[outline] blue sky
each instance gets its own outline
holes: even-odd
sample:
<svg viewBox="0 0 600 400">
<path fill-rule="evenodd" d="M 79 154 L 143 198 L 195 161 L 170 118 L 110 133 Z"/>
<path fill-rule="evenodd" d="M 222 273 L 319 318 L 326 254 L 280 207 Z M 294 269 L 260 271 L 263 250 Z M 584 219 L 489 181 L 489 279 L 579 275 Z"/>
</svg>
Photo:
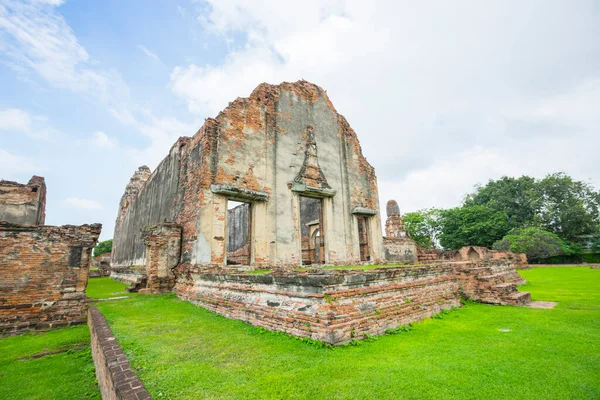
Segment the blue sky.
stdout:
<svg viewBox="0 0 600 400">
<path fill-rule="evenodd" d="M 475 184 L 505 175 L 543 175 L 560 170 L 600 187 L 600 169 L 596 162 L 600 144 L 600 7 L 598 1 L 567 1 L 439 2 L 383 1 L 369 2 L 349 0 L 286 2 L 272 0 L 250 1 L 166 1 L 0 0 L 0 178 L 25 182 L 34 174 L 45 176 L 48 188 L 47 224 L 103 223 L 102 239 L 111 238 L 120 197 L 135 168 L 144 164 L 154 168 L 179 136 L 192 136 L 207 117 L 213 117 L 237 96 L 246 96 L 261 82 L 275 83 L 307 79 L 325 88 L 339 112 L 343 113 L 359 135 L 365 155 L 378 171 L 381 203 L 395 197 L 404 212 L 432 206 L 454 207 Z"/>
</svg>

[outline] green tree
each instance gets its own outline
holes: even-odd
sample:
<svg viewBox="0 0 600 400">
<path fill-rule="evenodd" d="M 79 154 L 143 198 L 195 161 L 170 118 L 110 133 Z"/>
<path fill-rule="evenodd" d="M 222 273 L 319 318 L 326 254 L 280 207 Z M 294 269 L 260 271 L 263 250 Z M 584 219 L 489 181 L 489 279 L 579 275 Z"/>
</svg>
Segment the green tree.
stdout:
<svg viewBox="0 0 600 400">
<path fill-rule="evenodd" d="M 502 239 L 493 244 L 493 249 L 518 253 L 525 253 L 530 261 L 539 258 L 546 258 L 570 253 L 569 249 L 562 239 L 552 232 L 533 227 L 513 230 Z"/>
<path fill-rule="evenodd" d="M 427 248 L 433 248 L 437 247 L 438 240 L 437 238 L 440 232 L 440 216 L 441 210 L 433 208 L 428 209 L 424 209 L 413 212 L 405 213 L 403 217 L 403 221 L 410 238 L 414 240 L 419 246 Z"/>
<path fill-rule="evenodd" d="M 540 206 L 540 199 L 537 181 L 533 178 L 528 176 L 522 176 L 518 178 L 507 177 L 505 176 L 497 180 L 491 180 L 484 186 L 478 186 L 473 194 L 467 195 L 464 202 L 464 206 L 482 205 L 494 210 L 506 213 L 507 217 L 507 225 L 509 229 L 520 228 L 533 225 L 535 224 L 536 215 Z"/>
<path fill-rule="evenodd" d="M 574 180 L 563 172 L 548 175 L 538 183 L 538 194 L 540 201 L 539 219 L 542 227 L 569 241 L 578 242 L 581 236 L 597 233 L 600 222 L 600 192 L 596 191 L 589 183 Z"/>
<path fill-rule="evenodd" d="M 507 222 L 508 219 L 506 213 L 502 211 L 497 211 L 485 206 L 479 205 L 472 206 L 464 206 L 441 211 L 440 225 L 441 231 L 439 235 L 440 244 L 447 249 L 458 249 L 464 246 L 471 245 L 491 247 L 493 243 L 502 238 L 509 230 Z"/>
<path fill-rule="evenodd" d="M 103 254 L 108 253 L 110 253 L 112 249 L 112 243 L 113 243 L 112 239 L 104 241 L 98 243 L 98 245 L 94 248 L 93 252 L 93 256 L 96 257 Z"/>
</svg>

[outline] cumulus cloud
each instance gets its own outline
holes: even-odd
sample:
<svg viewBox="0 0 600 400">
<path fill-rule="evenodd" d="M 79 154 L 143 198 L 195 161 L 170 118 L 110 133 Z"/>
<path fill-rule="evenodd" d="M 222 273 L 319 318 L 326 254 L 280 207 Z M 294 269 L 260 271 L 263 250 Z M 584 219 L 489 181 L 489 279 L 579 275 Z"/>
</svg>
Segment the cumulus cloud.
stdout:
<svg viewBox="0 0 600 400">
<path fill-rule="evenodd" d="M 87 199 L 83 198 L 69 197 L 64 200 L 65 205 L 68 207 L 87 210 L 100 210 L 104 208 L 100 203 L 94 200 Z"/>
<path fill-rule="evenodd" d="M 160 59 L 158 55 L 142 45 L 138 45 L 137 48 L 141 51 L 147 56 L 155 60 L 156 61 L 160 61 Z"/>
<path fill-rule="evenodd" d="M 171 72 L 171 90 L 186 101 L 190 111 L 202 116 L 213 116 L 237 96 L 247 96 L 259 82 L 294 81 L 303 78 L 318 84 L 326 90 L 339 112 L 345 115 L 358 134 L 365 154 L 376 169 L 379 178 L 381 203 L 395 196 L 404 210 L 432 206 L 454 206 L 478 183 L 502 176 L 528 174 L 539 176 L 558 170 L 564 170 L 579 179 L 590 179 L 600 187 L 600 169 L 592 165 L 600 140 L 597 134 L 600 68 L 600 24 L 591 2 L 525 2 L 521 1 L 487 2 L 460 1 L 451 3 L 395 1 L 368 2 L 351 0 L 311 1 L 295 4 L 273 0 L 250 4 L 241 0 L 207 0 L 198 9 L 199 29 L 205 29 L 228 43 L 229 52 L 222 62 L 211 65 L 181 64 Z"/>
</svg>

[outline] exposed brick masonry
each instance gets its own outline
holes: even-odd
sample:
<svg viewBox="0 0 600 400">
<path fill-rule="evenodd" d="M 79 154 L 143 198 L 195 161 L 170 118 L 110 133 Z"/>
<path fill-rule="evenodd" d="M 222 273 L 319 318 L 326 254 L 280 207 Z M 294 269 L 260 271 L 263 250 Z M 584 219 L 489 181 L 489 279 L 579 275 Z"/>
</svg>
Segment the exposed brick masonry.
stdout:
<svg viewBox="0 0 600 400">
<path fill-rule="evenodd" d="M 516 292 L 516 286 L 522 279 L 514 270 L 514 263 L 508 259 L 503 261 L 493 260 L 481 260 L 466 262 L 454 262 L 423 266 L 408 266 L 370 270 L 330 271 L 315 270 L 291 272 L 280 271 L 265 275 L 253 275 L 234 273 L 224 270 L 220 273 L 210 269 L 192 269 L 188 275 L 177 280 L 175 290 L 178 296 L 229 318 L 238 319 L 273 330 L 284 331 L 296 336 L 307 337 L 333 344 L 341 344 L 370 335 L 382 334 L 387 329 L 419 320 L 454 306 L 459 306 L 462 295 L 476 301 L 497 304 L 522 304 L 529 301 L 529 294 Z"/>
<path fill-rule="evenodd" d="M 88 325 L 90 329 L 92 354 L 95 366 L 99 386 L 103 400 L 150 400 L 151 396 L 146 390 L 137 376 L 132 370 L 128 360 L 122 349 L 118 343 L 100 311 L 96 307 L 90 306 L 88 314 Z"/>
<path fill-rule="evenodd" d="M 45 219 L 46 185 L 43 177 L 33 176 L 27 184 L 20 184 L 16 182 L 0 180 L 0 221 L 5 221 L 11 223 L 29 225 L 44 225 Z"/>
<path fill-rule="evenodd" d="M 77 226 L 26 226 L 0 222 L 0 334 L 14 334 L 33 329 L 45 329 L 85 322 L 86 314 L 85 292 L 88 276 L 91 252 L 102 229 L 100 224 Z"/>
</svg>

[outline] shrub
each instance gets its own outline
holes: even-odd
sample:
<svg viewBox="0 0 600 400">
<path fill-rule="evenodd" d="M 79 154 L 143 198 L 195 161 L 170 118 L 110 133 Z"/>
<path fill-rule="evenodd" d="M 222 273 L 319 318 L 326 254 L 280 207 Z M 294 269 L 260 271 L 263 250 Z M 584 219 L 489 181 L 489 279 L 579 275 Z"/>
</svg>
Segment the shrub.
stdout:
<svg viewBox="0 0 600 400">
<path fill-rule="evenodd" d="M 531 228 L 517 229 L 513 230 L 502 239 L 494 243 L 493 250 L 509 251 L 517 253 L 525 253 L 530 261 L 537 259 L 546 259 L 551 257 L 572 254 L 574 251 L 570 249 L 568 245 L 555 234 L 538 228 L 530 227 Z"/>
</svg>

